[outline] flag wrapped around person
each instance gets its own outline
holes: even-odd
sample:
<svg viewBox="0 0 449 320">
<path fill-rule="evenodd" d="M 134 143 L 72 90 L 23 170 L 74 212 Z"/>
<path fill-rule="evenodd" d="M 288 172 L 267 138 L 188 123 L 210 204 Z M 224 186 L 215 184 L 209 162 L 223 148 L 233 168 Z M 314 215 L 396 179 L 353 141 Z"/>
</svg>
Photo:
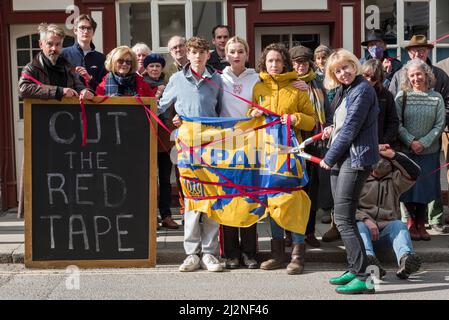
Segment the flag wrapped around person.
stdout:
<svg viewBox="0 0 449 320">
<path fill-rule="evenodd" d="M 309 217 L 310 200 L 302 188 L 308 181 L 303 158 L 278 151 L 281 146 L 299 146 L 294 130 L 289 130 L 286 125 L 281 124 L 278 117 L 274 116 L 253 118 L 182 118 L 183 123 L 177 131 L 176 142 L 181 184 L 186 200 L 187 208 L 205 213 L 216 222 L 224 225 L 238 227 L 248 227 L 270 215 L 279 226 L 291 231 L 304 234 Z"/>
</svg>

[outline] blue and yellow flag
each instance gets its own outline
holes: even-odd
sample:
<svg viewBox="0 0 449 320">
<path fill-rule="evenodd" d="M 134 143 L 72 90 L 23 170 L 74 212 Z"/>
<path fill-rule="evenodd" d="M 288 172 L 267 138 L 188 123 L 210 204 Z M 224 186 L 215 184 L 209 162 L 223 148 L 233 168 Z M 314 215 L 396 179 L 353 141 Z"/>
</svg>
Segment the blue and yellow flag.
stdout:
<svg viewBox="0 0 449 320">
<path fill-rule="evenodd" d="M 218 223 L 229 226 L 240 227 L 248 227 L 269 215 L 283 228 L 304 235 L 309 216 L 310 200 L 302 188 L 308 181 L 303 158 L 279 152 L 281 146 L 286 146 L 290 140 L 293 146 L 299 145 L 293 130 L 287 130 L 287 126 L 281 124 L 276 116 L 253 118 L 183 118 L 183 123 L 177 133 L 178 167 L 180 172 L 182 189 L 186 198 L 186 210 L 194 210 L 202 212 Z M 290 166 L 286 165 L 289 160 Z"/>
</svg>

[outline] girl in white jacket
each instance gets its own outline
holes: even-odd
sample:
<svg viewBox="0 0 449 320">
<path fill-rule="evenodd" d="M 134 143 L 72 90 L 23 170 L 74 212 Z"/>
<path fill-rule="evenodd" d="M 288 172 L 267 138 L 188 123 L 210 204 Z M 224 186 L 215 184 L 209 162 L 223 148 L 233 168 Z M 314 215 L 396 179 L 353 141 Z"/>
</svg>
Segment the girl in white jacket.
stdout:
<svg viewBox="0 0 449 320">
<path fill-rule="evenodd" d="M 224 89 L 247 100 L 252 101 L 253 86 L 260 81 L 258 73 L 253 69 L 245 66 L 249 56 L 249 47 L 246 41 L 236 36 L 229 39 L 225 47 L 226 58 L 230 64 L 223 70 L 222 77 Z M 226 259 L 226 268 L 231 269 L 235 269 L 240 267 L 240 260 L 244 266 L 252 269 L 259 268 L 255 258 L 257 245 L 256 224 L 255 224 L 247 228 L 242 228 L 222 226 L 222 238 L 220 242 L 223 246 L 223 252 Z M 229 117 L 238 118 L 247 116 L 247 111 L 252 106 L 230 94 L 225 92 L 222 97 L 222 107 L 220 117 Z"/>
</svg>

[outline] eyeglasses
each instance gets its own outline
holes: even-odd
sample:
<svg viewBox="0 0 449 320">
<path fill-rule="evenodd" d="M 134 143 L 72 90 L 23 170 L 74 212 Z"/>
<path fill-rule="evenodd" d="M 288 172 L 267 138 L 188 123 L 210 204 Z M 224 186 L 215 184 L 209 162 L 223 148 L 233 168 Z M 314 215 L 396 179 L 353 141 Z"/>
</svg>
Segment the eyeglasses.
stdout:
<svg viewBox="0 0 449 320">
<path fill-rule="evenodd" d="M 426 52 L 429 49 L 426 47 L 413 47 L 408 50 L 412 53 L 417 53 L 421 54 Z"/>
<path fill-rule="evenodd" d="M 170 51 L 183 48 L 185 47 L 185 44 L 179 44 L 181 45 L 177 45 L 170 48 Z"/>
<path fill-rule="evenodd" d="M 369 81 L 373 82 L 377 81 L 374 76 L 366 73 L 363 73 L 364 78 Z"/>
<path fill-rule="evenodd" d="M 132 65 L 132 60 L 118 59 L 117 58 L 117 63 L 121 65 L 125 64 L 130 65 Z"/>
<path fill-rule="evenodd" d="M 93 27 L 87 26 L 80 26 L 77 28 L 83 32 L 87 32 L 85 31 L 90 32 L 93 30 Z"/>
</svg>

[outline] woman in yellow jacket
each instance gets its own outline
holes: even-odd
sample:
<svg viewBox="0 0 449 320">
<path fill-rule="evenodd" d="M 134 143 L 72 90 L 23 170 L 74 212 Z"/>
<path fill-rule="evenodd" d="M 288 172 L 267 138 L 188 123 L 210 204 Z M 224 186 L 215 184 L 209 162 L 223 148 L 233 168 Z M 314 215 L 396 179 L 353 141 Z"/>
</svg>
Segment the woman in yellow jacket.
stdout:
<svg viewBox="0 0 449 320">
<path fill-rule="evenodd" d="M 256 84 L 253 90 L 253 101 L 274 112 L 281 115 L 281 123 L 286 124 L 288 116 L 290 116 L 291 124 L 294 129 L 299 142 L 302 142 L 300 131 L 311 131 L 315 126 L 316 122 L 314 109 L 307 94 L 293 87 L 292 84 L 297 78 L 297 73 L 294 71 L 288 50 L 283 46 L 279 44 L 272 44 L 266 47 L 259 61 L 257 68 L 260 73 L 261 82 Z M 270 270 L 278 269 L 283 267 L 283 258 L 285 253 L 284 238 L 284 231 L 274 220 L 270 218 L 272 236 L 271 247 L 272 259 L 266 261 L 261 264 L 261 269 Z M 302 273 L 304 268 L 305 246 L 305 236 L 302 234 L 292 233 L 293 245 L 291 261 L 287 267 L 287 274 L 298 274 Z M 263 111 L 256 109 L 252 109 L 249 114 L 254 117 L 262 116 Z"/>
</svg>

